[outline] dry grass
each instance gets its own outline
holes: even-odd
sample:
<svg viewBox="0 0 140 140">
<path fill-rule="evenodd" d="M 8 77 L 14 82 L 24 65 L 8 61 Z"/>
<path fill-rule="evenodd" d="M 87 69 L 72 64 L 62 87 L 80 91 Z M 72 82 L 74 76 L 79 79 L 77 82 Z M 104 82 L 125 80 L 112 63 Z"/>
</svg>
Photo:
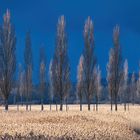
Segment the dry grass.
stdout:
<svg viewBox="0 0 140 140">
<path fill-rule="evenodd" d="M 25 109 L 25 105 L 24 107 L 20 107 L 20 111 L 18 112 L 16 111 L 16 107 L 14 106 L 10 106 L 9 111 L 7 112 L 2 111 L 2 107 L 0 107 L 1 112 L 0 113 L 0 135 L 3 135 L 7 133 L 10 135 L 14 136 L 18 134 L 22 136 L 27 136 L 31 132 L 33 132 L 36 136 L 41 135 L 49 137 L 62 138 L 67 138 L 78 139 L 76 138 L 83 139 L 97 139 L 110 140 L 114 139 L 127 140 L 140 140 L 140 137 L 135 131 L 140 129 L 140 106 L 130 106 L 130 110 L 125 112 L 123 110 L 123 106 L 119 106 L 119 111 L 117 112 L 110 112 L 110 106 L 108 105 L 101 105 L 99 106 L 99 110 L 98 112 L 92 111 L 86 111 L 88 106 L 84 105 L 83 110 L 85 111 L 80 112 L 79 110 L 79 106 L 75 105 L 69 105 L 69 110 L 68 112 L 64 111 L 63 112 L 57 111 L 56 113 L 55 108 L 55 106 L 52 107 L 53 111 L 49 111 L 49 106 L 45 106 L 45 111 L 41 112 L 40 110 L 40 106 L 33 106 L 32 111 L 26 112 Z"/>
</svg>

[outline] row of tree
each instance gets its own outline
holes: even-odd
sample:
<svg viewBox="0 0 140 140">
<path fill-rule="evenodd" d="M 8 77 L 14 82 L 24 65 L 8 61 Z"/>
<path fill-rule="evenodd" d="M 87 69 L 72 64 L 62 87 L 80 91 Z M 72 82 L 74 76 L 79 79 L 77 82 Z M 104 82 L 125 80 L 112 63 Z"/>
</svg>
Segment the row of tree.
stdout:
<svg viewBox="0 0 140 140">
<path fill-rule="evenodd" d="M 33 87 L 32 75 L 33 73 L 33 60 L 32 53 L 30 31 L 26 35 L 25 43 L 24 60 L 24 67 L 19 64 L 17 80 L 15 80 L 16 60 L 16 37 L 14 28 L 10 20 L 10 13 L 8 10 L 4 16 L 4 20 L 3 25 L 0 26 L 0 91 L 3 98 L 5 102 L 5 110 L 8 110 L 8 99 L 10 94 L 13 89 L 16 89 L 16 93 L 21 96 L 21 102 L 23 99 L 23 94 L 26 98 L 26 110 L 28 110 L 30 104 L 30 109 L 31 111 L 31 106 Z M 49 67 L 49 82 L 46 79 L 47 75 L 46 66 L 46 56 L 44 47 L 40 47 L 40 56 L 39 79 L 39 87 L 41 103 L 41 110 L 45 109 L 43 106 L 44 100 L 45 90 L 48 82 L 50 102 L 55 98 L 56 104 L 60 103 L 60 110 L 63 111 L 63 102 L 65 101 L 67 106 L 68 97 L 71 90 L 70 65 L 68 55 L 68 46 L 66 30 L 66 22 L 64 16 L 62 16 L 58 19 L 57 30 L 56 43 L 54 55 L 51 61 Z M 79 62 L 77 69 L 77 79 L 76 94 L 79 100 L 80 104 L 80 111 L 82 111 L 83 98 L 85 98 L 88 105 L 88 110 L 91 110 L 90 105 L 93 100 L 95 100 L 96 110 L 98 110 L 98 103 L 100 94 L 102 90 L 101 77 L 101 70 L 97 64 L 97 60 L 95 54 L 94 29 L 92 21 L 89 16 L 85 23 L 84 30 L 84 48 L 83 52 L 80 57 Z M 134 93 L 131 95 L 133 98 L 133 103 L 136 96 L 140 98 L 140 78 L 136 81 L 134 72 L 130 81 L 129 79 L 128 72 L 128 63 L 126 59 L 123 67 L 123 63 L 119 39 L 119 27 L 115 26 L 113 33 L 113 39 L 114 47 L 110 51 L 109 57 L 109 61 L 107 65 L 107 74 L 108 90 L 110 95 L 111 107 L 111 111 L 113 108 L 113 104 L 115 104 L 115 110 L 117 110 L 118 98 L 119 96 L 124 104 L 124 108 L 126 111 L 126 103 L 130 102 L 130 93 Z"/>
</svg>

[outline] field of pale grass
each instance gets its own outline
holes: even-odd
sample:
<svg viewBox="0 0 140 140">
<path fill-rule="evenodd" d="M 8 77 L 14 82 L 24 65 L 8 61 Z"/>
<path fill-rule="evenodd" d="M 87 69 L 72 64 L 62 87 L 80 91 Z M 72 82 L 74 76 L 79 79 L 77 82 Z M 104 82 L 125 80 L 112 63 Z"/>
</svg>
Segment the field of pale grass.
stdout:
<svg viewBox="0 0 140 140">
<path fill-rule="evenodd" d="M 140 134 L 139 136 L 140 128 L 140 106 L 136 105 L 134 106 L 130 105 L 129 111 L 124 111 L 123 106 L 119 105 L 117 113 L 116 111 L 110 112 L 110 105 L 99 105 L 99 109 L 98 112 L 93 110 L 93 105 L 91 105 L 91 111 L 87 111 L 87 105 L 83 105 L 83 110 L 81 113 L 79 110 L 79 105 L 68 105 L 68 111 L 65 111 L 65 105 L 64 107 L 64 111 L 60 112 L 61 111 L 55 111 L 55 105 L 52 106 L 52 111 L 48 111 L 50 110 L 49 104 L 44 106 L 44 111 L 40 111 L 41 106 L 37 105 L 32 105 L 32 111 L 25 111 L 25 106 L 19 106 L 19 111 L 16 111 L 17 107 L 15 106 L 9 106 L 9 111 L 5 112 L 3 107 L 0 107 L 0 136 L 4 136 L 6 134 L 13 136 L 18 135 L 23 136 L 27 136 L 32 133 L 36 136 L 42 135 L 47 138 L 48 137 L 57 139 L 58 138 L 63 139 L 61 138 L 68 139 L 83 139 L 112 140 L 136 140 L 140 140 Z"/>
</svg>

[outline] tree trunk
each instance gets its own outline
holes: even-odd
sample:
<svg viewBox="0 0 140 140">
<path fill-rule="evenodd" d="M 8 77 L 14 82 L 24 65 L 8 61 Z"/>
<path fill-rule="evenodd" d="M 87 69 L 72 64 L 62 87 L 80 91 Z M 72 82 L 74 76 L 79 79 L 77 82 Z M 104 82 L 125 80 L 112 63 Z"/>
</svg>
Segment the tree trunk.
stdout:
<svg viewBox="0 0 140 140">
<path fill-rule="evenodd" d="M 56 104 L 56 111 L 58 111 L 57 102 Z"/>
<path fill-rule="evenodd" d="M 66 111 L 68 111 L 68 107 L 67 98 L 66 101 Z"/>
<path fill-rule="evenodd" d="M 88 99 L 88 111 L 90 111 L 90 99 Z"/>
<path fill-rule="evenodd" d="M 52 103 L 50 101 L 50 112 L 52 109 Z"/>
<path fill-rule="evenodd" d="M 44 109 L 43 103 L 43 99 L 41 99 L 41 111 L 45 110 Z"/>
<path fill-rule="evenodd" d="M 63 109 L 63 107 L 62 98 L 61 100 L 60 103 L 61 101 L 60 106 L 60 111 L 64 110 Z"/>
<path fill-rule="evenodd" d="M 41 111 L 45 110 L 44 109 L 43 103 L 41 103 Z"/>
<path fill-rule="evenodd" d="M 13 100 L 13 104 L 16 105 L 16 95 L 14 94 Z"/>
<path fill-rule="evenodd" d="M 23 107 L 23 98 L 21 94 L 21 104 Z"/>
<path fill-rule="evenodd" d="M 93 101 L 93 111 L 95 111 L 95 105 Z"/>
<path fill-rule="evenodd" d="M 117 93 L 115 93 L 115 111 L 117 111 Z"/>
<path fill-rule="evenodd" d="M 126 112 L 126 103 L 124 103 L 124 109 Z"/>
<path fill-rule="evenodd" d="M 117 100 L 115 98 L 115 111 L 117 111 Z"/>
<path fill-rule="evenodd" d="M 98 103 L 96 103 L 96 111 L 98 111 Z"/>
<path fill-rule="evenodd" d="M 5 111 L 8 111 L 8 99 L 6 99 L 5 102 Z"/>
<path fill-rule="evenodd" d="M 28 103 L 26 103 L 26 111 L 28 111 Z"/>
<path fill-rule="evenodd" d="M 80 99 L 80 111 L 82 111 L 82 99 Z"/>
<path fill-rule="evenodd" d="M 31 102 L 30 104 L 30 112 L 31 110 Z"/>
<path fill-rule="evenodd" d="M 28 111 L 28 97 L 26 97 L 26 111 Z"/>
<path fill-rule="evenodd" d="M 19 111 L 19 104 L 17 104 L 17 111 Z"/>
<path fill-rule="evenodd" d="M 112 99 L 112 92 L 111 94 L 111 112 L 113 110 L 113 106 Z"/>
<path fill-rule="evenodd" d="M 134 106 L 135 102 L 135 97 L 133 92 L 132 99 L 132 103 Z"/>
<path fill-rule="evenodd" d="M 32 97 L 31 94 L 29 99 L 30 101 L 30 110 L 31 112 L 32 101 Z"/>
<path fill-rule="evenodd" d="M 129 110 L 129 101 L 128 103 L 128 112 Z"/>
<path fill-rule="evenodd" d="M 96 111 L 98 111 L 98 97 L 96 95 Z"/>
</svg>

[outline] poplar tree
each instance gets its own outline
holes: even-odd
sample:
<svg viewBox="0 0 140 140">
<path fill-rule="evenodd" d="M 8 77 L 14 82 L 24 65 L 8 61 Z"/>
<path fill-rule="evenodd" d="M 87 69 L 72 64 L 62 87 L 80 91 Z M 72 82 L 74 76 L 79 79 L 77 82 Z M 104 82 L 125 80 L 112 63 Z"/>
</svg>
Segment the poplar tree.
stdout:
<svg viewBox="0 0 140 140">
<path fill-rule="evenodd" d="M 84 44 L 83 59 L 84 57 L 83 66 L 83 70 L 84 80 L 83 78 L 84 84 L 84 93 L 85 93 L 88 105 L 88 110 L 90 110 L 90 107 L 91 101 L 93 97 L 93 90 L 92 85 L 93 85 L 95 81 L 93 81 L 93 76 L 92 76 L 94 68 L 96 64 L 96 58 L 94 52 L 95 45 L 94 42 L 94 37 L 93 33 L 94 31 L 93 27 L 93 23 L 90 17 L 89 16 L 85 23 L 84 30 Z"/>
<path fill-rule="evenodd" d="M 26 94 L 26 110 L 28 110 L 28 107 L 29 101 L 31 102 L 32 86 L 32 80 L 33 64 L 32 52 L 31 45 L 31 41 L 30 32 L 28 32 L 26 33 L 25 46 L 24 56 L 25 68 L 25 88 L 26 92 L 25 90 Z M 30 104 L 30 111 L 31 109 L 31 103 Z"/>
<path fill-rule="evenodd" d="M 65 19 L 64 16 L 62 16 L 58 19 L 57 32 L 56 42 L 55 53 L 53 58 L 52 67 L 52 84 L 53 88 L 56 93 L 54 93 L 56 96 L 60 101 L 60 111 L 64 110 L 63 109 L 63 101 L 68 97 L 70 90 L 71 85 L 70 78 L 70 66 L 67 51 L 68 46 L 67 41 L 67 37 L 65 29 L 66 25 Z"/>
<path fill-rule="evenodd" d="M 140 69 L 139 71 L 139 76 L 137 82 L 137 90 L 136 93 L 137 101 L 140 105 Z"/>
<path fill-rule="evenodd" d="M 130 88 L 131 98 L 131 102 L 134 106 L 136 98 L 136 92 L 137 86 L 135 74 L 133 71 L 131 78 Z"/>
<path fill-rule="evenodd" d="M 83 62 L 84 60 L 83 55 L 81 55 L 78 66 L 77 71 L 77 87 L 76 91 L 79 99 L 80 101 L 80 111 L 82 111 L 82 102 L 84 90 L 84 86 L 83 83 L 84 85 L 83 81 L 84 83 L 83 70 Z"/>
<path fill-rule="evenodd" d="M 94 81 L 95 85 L 92 86 L 96 89 L 94 89 L 94 93 L 96 104 L 96 111 L 98 111 L 98 106 L 99 98 L 101 94 L 102 87 L 101 82 L 101 71 L 99 67 L 98 65 L 97 69 L 95 66 L 94 72 L 95 82 Z"/>
<path fill-rule="evenodd" d="M 128 90 L 128 62 L 126 59 L 124 63 L 123 77 L 122 80 L 123 78 L 123 84 L 122 82 L 123 86 L 123 97 L 124 107 L 125 112 L 126 110 L 127 99 L 129 98 L 128 95 L 129 97 Z"/>
<path fill-rule="evenodd" d="M 46 57 L 45 50 L 42 46 L 40 49 L 40 74 L 39 72 L 40 78 L 40 92 L 41 96 L 40 94 L 41 100 L 41 111 L 45 110 L 44 109 L 43 103 L 44 95 L 46 87 Z"/>
<path fill-rule="evenodd" d="M 14 80 L 14 76 L 16 68 L 16 37 L 14 28 L 12 24 L 11 23 L 11 19 L 10 12 L 8 9 L 4 15 L 3 20 L 3 25 L 0 26 L 0 89 L 5 102 L 5 110 L 8 110 L 8 99 L 13 86 Z"/>
<path fill-rule="evenodd" d="M 119 39 L 119 34 L 120 32 L 119 27 L 117 24 L 113 30 L 113 40 L 114 46 L 115 47 L 111 48 L 109 55 L 109 61 L 107 65 L 107 75 L 108 87 L 110 95 L 111 105 L 111 111 L 112 109 L 113 102 L 114 100 L 115 107 L 115 111 L 117 111 L 118 97 L 119 90 L 122 76 L 123 76 L 123 71 L 122 60 L 120 44 Z"/>
</svg>

